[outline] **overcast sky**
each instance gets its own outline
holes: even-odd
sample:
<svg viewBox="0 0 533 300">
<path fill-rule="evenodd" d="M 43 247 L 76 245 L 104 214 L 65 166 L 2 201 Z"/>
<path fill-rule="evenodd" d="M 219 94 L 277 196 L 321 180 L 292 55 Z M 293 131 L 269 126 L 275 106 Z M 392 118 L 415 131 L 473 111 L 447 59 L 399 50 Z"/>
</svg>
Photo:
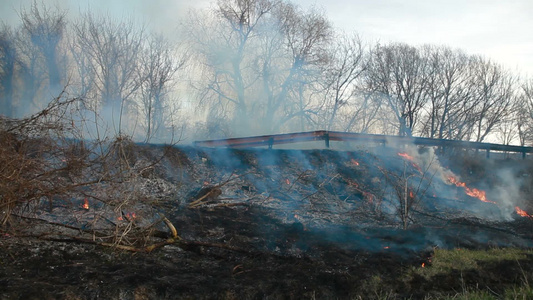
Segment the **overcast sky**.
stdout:
<svg viewBox="0 0 533 300">
<path fill-rule="evenodd" d="M 529 76 L 533 75 L 533 0 L 372 0 L 292 0 L 305 9 L 314 6 L 324 10 L 334 26 L 347 32 L 358 32 L 365 41 L 386 43 L 390 41 L 403 42 L 414 45 L 426 44 L 445 45 L 462 49 L 471 54 L 480 54 L 504 65 L 512 70 Z M 89 7 L 102 11 L 107 11 L 112 15 L 131 15 L 142 18 L 145 22 L 159 30 L 171 32 L 190 7 L 207 7 L 216 0 L 43 0 L 48 4 L 56 3 L 74 14 Z M 12 24 L 18 20 L 16 13 L 22 5 L 28 5 L 33 0 L 0 0 L 0 19 Z"/>
</svg>

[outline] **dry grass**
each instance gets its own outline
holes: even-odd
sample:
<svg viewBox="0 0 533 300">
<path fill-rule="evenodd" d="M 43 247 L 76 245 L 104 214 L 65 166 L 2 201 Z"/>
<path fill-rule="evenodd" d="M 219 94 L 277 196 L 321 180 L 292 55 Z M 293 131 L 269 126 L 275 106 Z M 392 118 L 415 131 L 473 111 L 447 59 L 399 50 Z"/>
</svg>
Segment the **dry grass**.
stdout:
<svg viewBox="0 0 533 300">
<path fill-rule="evenodd" d="M 163 215 L 150 224 L 141 224 L 134 218 L 123 213 L 140 202 L 149 202 L 150 198 L 140 192 L 141 182 L 149 169 L 159 161 L 139 164 L 137 157 L 137 145 L 127 136 L 119 136 L 111 140 L 89 140 L 84 138 L 80 123 L 75 118 L 80 115 L 76 99 L 64 99 L 62 94 L 51 102 L 49 106 L 39 113 L 20 120 L 0 119 L 0 226 L 17 225 L 9 220 L 15 214 L 29 216 L 36 213 L 35 209 L 44 209 L 42 204 L 48 201 L 50 209 L 55 199 L 88 199 L 92 203 L 99 202 L 106 207 L 115 210 L 116 220 L 107 220 L 109 229 L 92 232 L 93 242 L 125 249 L 136 249 L 154 245 L 152 238 L 156 225 L 166 223 Z M 94 222 L 107 218 L 102 213 L 95 211 Z M 178 237 L 172 232 L 173 239 Z"/>
</svg>

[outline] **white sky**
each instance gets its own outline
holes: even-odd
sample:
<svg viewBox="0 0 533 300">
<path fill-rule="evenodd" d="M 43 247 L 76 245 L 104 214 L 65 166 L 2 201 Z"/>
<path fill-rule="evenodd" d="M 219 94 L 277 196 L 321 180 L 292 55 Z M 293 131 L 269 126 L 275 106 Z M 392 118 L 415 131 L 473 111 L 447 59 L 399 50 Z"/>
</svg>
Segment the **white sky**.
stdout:
<svg viewBox="0 0 533 300">
<path fill-rule="evenodd" d="M 327 16 L 337 28 L 349 32 L 358 32 L 365 41 L 386 43 L 390 41 L 404 42 L 413 45 L 428 44 L 443 45 L 462 49 L 471 54 L 480 54 L 502 64 L 508 68 L 523 75 L 533 75 L 533 0 L 313 0 L 291 0 L 305 9 L 314 6 L 324 10 Z M 207 7 L 217 0 L 38 0 L 50 5 L 55 3 L 74 14 L 88 7 L 120 16 L 131 15 L 141 18 L 151 26 L 171 33 L 190 7 Z M 19 20 L 15 11 L 20 9 L 21 5 L 28 5 L 33 0 L 0 0 L 0 20 L 13 24 Z"/>
<path fill-rule="evenodd" d="M 338 27 L 350 32 L 356 31 L 366 40 L 386 42 L 391 41 L 403 42 L 414 45 L 426 44 L 444 45 L 462 49 L 471 54 L 480 54 L 500 63 L 513 70 L 533 75 L 533 0 L 377 0 L 295 0 L 296 3 L 310 5 L 314 2 L 317 7 L 325 9 L 330 20 Z"/>
</svg>

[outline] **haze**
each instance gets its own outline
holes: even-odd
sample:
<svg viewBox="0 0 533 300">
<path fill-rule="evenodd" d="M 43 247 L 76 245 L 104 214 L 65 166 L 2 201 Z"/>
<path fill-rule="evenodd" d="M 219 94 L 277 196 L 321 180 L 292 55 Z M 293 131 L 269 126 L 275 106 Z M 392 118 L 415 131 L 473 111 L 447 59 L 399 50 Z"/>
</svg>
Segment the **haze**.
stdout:
<svg viewBox="0 0 533 300">
<path fill-rule="evenodd" d="M 414 45 L 425 44 L 444 45 L 465 50 L 468 54 L 479 54 L 504 65 L 511 70 L 527 75 L 533 74 L 533 35 L 530 30 L 533 26 L 533 18 L 529 17 L 533 9 L 533 1 L 525 0 L 506 1 L 482 0 L 472 0 L 468 1 L 456 0 L 421 1 L 381 0 L 366 1 L 362 0 L 292 0 L 303 8 L 314 6 L 323 10 L 336 27 L 347 32 L 358 32 L 364 39 L 386 43 L 391 41 L 408 43 Z M 74 14 L 89 7 L 118 16 L 130 15 L 141 18 L 150 26 L 160 31 L 172 34 L 180 20 L 191 8 L 207 8 L 215 1 L 203 0 L 190 1 L 186 0 L 155 0 L 151 1 L 135 0 L 54 0 L 45 2 L 49 4 L 54 3 Z M 33 0 L 1 0 L 0 19 L 10 24 L 15 24 L 19 22 L 17 14 L 21 6 L 27 7 Z"/>
</svg>

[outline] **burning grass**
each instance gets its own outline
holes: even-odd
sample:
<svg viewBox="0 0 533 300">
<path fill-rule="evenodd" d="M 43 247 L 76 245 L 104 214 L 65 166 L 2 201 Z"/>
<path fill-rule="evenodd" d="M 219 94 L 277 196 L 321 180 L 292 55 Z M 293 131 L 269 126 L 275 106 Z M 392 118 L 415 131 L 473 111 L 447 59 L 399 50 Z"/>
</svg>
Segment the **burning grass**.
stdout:
<svg viewBox="0 0 533 300">
<path fill-rule="evenodd" d="M 390 299 L 461 296 L 479 287 L 490 287 L 490 293 L 500 295 L 529 293 L 533 266 L 531 250 L 509 249 L 467 250 L 486 249 L 487 245 L 531 247 L 531 204 L 518 210 L 502 211 L 503 205 L 474 200 L 468 191 L 479 191 L 478 195 L 497 197 L 489 191 L 471 188 L 466 185 L 483 186 L 480 178 L 459 172 L 454 182 L 440 175 L 454 173 L 414 150 L 400 157 L 395 148 L 344 152 L 327 150 L 219 149 L 141 145 L 124 136 L 96 145 L 77 139 L 25 136 L 5 130 L 0 157 L 3 210 L 15 220 L 2 228 L 0 261 L 4 262 L 0 282 L 21 293 L 28 284 L 23 271 L 36 269 L 32 276 L 58 282 L 68 276 L 73 293 L 95 298 L 84 287 L 98 289 L 99 284 L 112 278 L 120 284 L 99 295 L 111 299 L 140 282 L 146 287 L 147 298 L 169 298 L 173 295 L 195 298 L 339 298 Z M 97 264 L 102 248 L 136 252 L 136 257 L 118 252 L 117 258 Z M 55 299 L 55 291 L 37 283 L 35 293 L 45 290 Z M 65 257 L 73 258 L 74 251 L 83 255 L 65 263 Z M 57 245 L 71 250 L 57 253 Z M 161 287 L 163 294 L 153 292 Z M 493 219 L 485 218 L 491 212 Z"/>
</svg>

